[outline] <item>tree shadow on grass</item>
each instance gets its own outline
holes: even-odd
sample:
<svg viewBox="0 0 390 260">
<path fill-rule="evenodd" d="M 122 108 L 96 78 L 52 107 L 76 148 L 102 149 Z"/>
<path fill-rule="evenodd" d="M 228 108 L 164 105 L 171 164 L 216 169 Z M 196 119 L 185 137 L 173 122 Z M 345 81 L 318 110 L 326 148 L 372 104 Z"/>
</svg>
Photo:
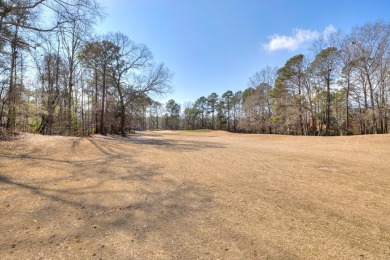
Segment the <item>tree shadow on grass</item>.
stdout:
<svg viewBox="0 0 390 260">
<path fill-rule="evenodd" d="M 169 243 L 185 234 L 189 219 L 208 210 L 212 205 L 212 193 L 200 185 L 194 182 L 183 183 L 164 175 L 164 166 L 157 163 L 142 165 L 131 153 L 136 153 L 140 146 L 123 149 L 123 144 L 105 142 L 89 139 L 99 152 L 96 160 L 83 160 L 83 158 L 51 158 L 49 154 L 41 158 L 39 153 L 29 157 L 26 152 L 12 155 L 8 154 L 0 155 L 6 164 L 23 161 L 17 168 L 0 171 L 0 201 L 4 208 L 0 217 L 1 229 L 0 258 L 39 258 L 37 254 L 42 253 L 44 258 L 62 257 L 91 258 L 95 256 L 105 258 L 119 258 L 140 257 L 143 253 L 153 255 L 153 249 L 148 246 L 158 246 L 162 250 L 169 250 Z M 183 226 L 182 233 L 178 232 L 177 228 Z M 136 249 L 132 251 L 127 250 L 132 245 Z"/>
<path fill-rule="evenodd" d="M 225 250 L 230 246 L 241 245 L 241 252 L 253 250 L 250 245 L 256 237 L 256 233 L 248 235 L 247 230 L 233 229 L 223 214 L 212 215 L 227 206 L 214 198 L 215 193 L 207 184 L 187 179 L 175 178 L 176 174 L 165 174 L 170 170 L 158 162 L 152 162 L 146 166 L 140 159 L 140 150 L 150 147 L 178 151 L 198 151 L 204 148 L 222 148 L 221 144 L 199 141 L 178 140 L 153 137 L 151 141 L 141 136 L 128 138 L 88 138 L 86 142 L 96 154 L 90 155 L 88 159 L 78 155 L 81 144 L 80 139 L 72 140 L 71 151 L 57 158 L 46 152 L 42 153 L 38 150 L 32 154 L 24 150 L 12 154 L 0 153 L 3 165 L 18 163 L 17 168 L 7 167 L 0 170 L 0 235 L 0 259 L 146 259 L 224 258 L 240 259 L 257 258 L 249 253 L 245 255 L 233 254 Z M 282 252 L 285 258 L 298 258 L 279 245 L 267 242 L 265 238 L 258 241 L 263 251 L 257 251 L 262 255 L 267 255 L 269 248 Z"/>
<path fill-rule="evenodd" d="M 215 148 L 217 149 L 226 148 L 226 145 L 222 144 L 219 142 L 203 141 L 191 136 L 186 137 L 192 140 L 169 138 L 163 134 L 159 133 L 148 134 L 146 133 L 136 135 L 127 137 L 113 137 L 129 143 L 132 143 L 144 146 L 151 146 L 156 148 L 168 150 L 185 151 L 196 151 L 206 149 Z"/>
</svg>

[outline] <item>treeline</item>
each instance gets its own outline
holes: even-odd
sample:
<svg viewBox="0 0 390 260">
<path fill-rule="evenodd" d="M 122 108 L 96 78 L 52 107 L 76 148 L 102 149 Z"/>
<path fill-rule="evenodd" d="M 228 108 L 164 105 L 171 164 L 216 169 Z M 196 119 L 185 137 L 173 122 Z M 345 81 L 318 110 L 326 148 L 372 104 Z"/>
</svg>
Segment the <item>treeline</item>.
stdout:
<svg viewBox="0 0 390 260">
<path fill-rule="evenodd" d="M 145 45 L 135 43 L 121 33 L 110 33 L 98 36 L 94 31 L 94 26 L 102 16 L 102 9 L 95 0 L 38 0 L 34 1 L 20 0 L 0 0 L 0 130 L 38 132 L 42 134 L 85 135 L 96 133 L 104 134 L 113 133 L 125 135 L 132 125 L 138 126 L 147 113 L 146 109 L 154 103 L 153 96 L 170 92 L 169 83 L 172 75 L 164 64 L 156 64 L 151 51 Z"/>
<path fill-rule="evenodd" d="M 101 7 L 93 0 L 38 0 L 34 1 L 20 0 L 0 0 L 0 130 L 38 132 L 43 134 L 86 135 L 93 133 L 105 134 L 110 133 L 125 135 L 129 130 L 160 129 L 218 129 L 237 132 L 306 135 L 332 135 L 388 133 L 390 109 L 390 23 L 381 21 L 356 27 L 346 35 L 338 32 L 317 41 L 313 46 L 310 55 L 301 54 L 290 58 L 282 68 L 264 68 L 250 77 L 248 87 L 242 91 L 219 93 L 207 93 L 193 102 L 181 105 L 171 99 L 165 105 L 156 100 L 157 96 L 170 92 L 171 72 L 162 64 L 156 64 L 150 51 L 145 45 L 135 43 L 119 32 L 97 36 L 93 28 L 102 16 Z"/>
<path fill-rule="evenodd" d="M 390 103 L 390 24 L 379 21 L 354 28 L 349 34 L 335 33 L 327 39 L 323 38 L 317 41 L 312 47 L 314 54 L 312 58 L 301 54 L 292 57 L 280 69 L 267 67 L 258 72 L 249 79 L 249 85 L 247 89 L 235 93 L 228 91 L 219 96 L 215 93 L 198 98 L 195 102 L 185 105 L 180 120 L 180 129 L 218 129 L 239 132 L 284 134 L 303 135 L 333 135 L 389 133 Z M 167 106 L 167 118 L 175 117 Z"/>
</svg>

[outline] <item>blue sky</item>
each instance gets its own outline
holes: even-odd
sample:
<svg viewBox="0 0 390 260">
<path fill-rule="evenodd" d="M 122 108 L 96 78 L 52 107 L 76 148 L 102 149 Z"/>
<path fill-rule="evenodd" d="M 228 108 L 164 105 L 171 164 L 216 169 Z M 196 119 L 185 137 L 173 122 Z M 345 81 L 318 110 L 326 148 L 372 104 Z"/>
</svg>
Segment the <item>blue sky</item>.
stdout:
<svg viewBox="0 0 390 260">
<path fill-rule="evenodd" d="M 299 53 L 305 54 L 310 43 L 320 35 L 338 29 L 348 33 L 353 27 L 380 20 L 390 21 L 390 0 L 347 0 L 329 1 L 303 0 L 298 1 L 276 0 L 267 1 L 231 0 L 104 0 L 98 1 L 104 6 L 107 17 L 98 27 L 98 32 L 122 32 L 135 42 L 146 44 L 152 51 L 157 62 L 164 62 L 175 75 L 171 83 L 175 91 L 162 100 L 163 102 L 171 98 L 182 104 L 187 101 L 194 101 L 201 96 L 207 96 L 214 91 L 220 96 L 227 90 L 237 91 L 246 89 L 249 77 L 266 66 L 283 66 L 288 59 Z"/>
</svg>

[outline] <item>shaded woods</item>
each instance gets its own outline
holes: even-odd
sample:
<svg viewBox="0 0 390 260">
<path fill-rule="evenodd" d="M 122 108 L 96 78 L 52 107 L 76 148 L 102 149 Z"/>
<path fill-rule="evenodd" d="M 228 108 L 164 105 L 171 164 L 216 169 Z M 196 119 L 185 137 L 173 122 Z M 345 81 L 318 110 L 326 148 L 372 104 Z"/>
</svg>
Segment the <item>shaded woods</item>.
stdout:
<svg viewBox="0 0 390 260">
<path fill-rule="evenodd" d="M 154 102 L 153 98 L 170 91 L 169 82 L 172 75 L 166 66 L 155 62 L 151 52 L 146 45 L 135 43 L 122 33 L 110 33 L 103 35 L 95 35 L 93 27 L 102 16 L 102 9 L 95 0 L 82 0 L 60 1 L 56 0 L 38 1 L 11 1 L 0 1 L 2 8 L 0 12 L 0 130 L 38 132 L 42 134 L 85 135 L 92 133 L 116 133 L 124 135 L 131 125 L 137 123 L 145 114 L 145 108 Z M 47 18 L 50 13 L 52 21 L 41 22 Z"/>
</svg>

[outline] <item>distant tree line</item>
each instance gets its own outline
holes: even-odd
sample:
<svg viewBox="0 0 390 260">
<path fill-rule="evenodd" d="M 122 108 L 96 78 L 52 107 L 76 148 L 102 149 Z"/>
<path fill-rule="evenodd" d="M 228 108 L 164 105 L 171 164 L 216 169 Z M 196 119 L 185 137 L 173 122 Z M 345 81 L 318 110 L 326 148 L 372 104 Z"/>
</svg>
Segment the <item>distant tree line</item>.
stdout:
<svg viewBox="0 0 390 260">
<path fill-rule="evenodd" d="M 180 129 L 218 129 L 237 132 L 303 135 L 340 135 L 389 133 L 390 105 L 390 24 L 379 21 L 354 28 L 349 34 L 335 33 L 327 38 L 323 38 L 315 42 L 312 47 L 313 57 L 300 54 L 290 58 L 281 68 L 265 68 L 254 74 L 249 80 L 249 86 L 243 91 L 227 91 L 220 96 L 215 93 L 201 97 L 192 103 L 185 103 L 181 117 Z M 167 105 L 168 116 L 170 111 Z"/>
<path fill-rule="evenodd" d="M 38 132 L 43 134 L 86 135 L 93 133 L 105 134 L 110 133 L 125 135 L 129 130 L 160 129 L 209 129 L 239 132 L 305 135 L 332 135 L 388 133 L 390 112 L 390 23 L 381 21 L 357 27 L 347 34 L 338 32 L 313 44 L 310 55 L 299 54 L 292 57 L 280 68 L 267 67 L 255 73 L 249 80 L 248 87 L 242 91 L 233 92 L 229 90 L 224 93 L 208 93 L 194 101 L 180 105 L 173 99 L 164 104 L 158 102 L 155 97 L 171 92 L 170 83 L 172 75 L 165 65 L 155 63 L 151 52 L 144 44 L 137 44 L 121 33 L 95 34 L 92 26 L 102 17 L 101 7 L 93 0 L 0 0 L 0 130 Z"/>
<path fill-rule="evenodd" d="M 125 134 L 134 125 L 139 126 L 140 118 L 145 118 L 148 108 L 156 103 L 151 96 L 167 93 L 171 90 L 169 83 L 172 75 L 165 65 L 155 63 L 151 52 L 145 45 L 135 43 L 121 33 L 109 33 L 101 36 L 94 34 L 93 26 L 102 16 L 102 9 L 95 0 L 0 0 L 0 130 L 38 132 L 43 134 L 84 135 L 95 133 L 105 134 L 110 133 Z"/>
</svg>

